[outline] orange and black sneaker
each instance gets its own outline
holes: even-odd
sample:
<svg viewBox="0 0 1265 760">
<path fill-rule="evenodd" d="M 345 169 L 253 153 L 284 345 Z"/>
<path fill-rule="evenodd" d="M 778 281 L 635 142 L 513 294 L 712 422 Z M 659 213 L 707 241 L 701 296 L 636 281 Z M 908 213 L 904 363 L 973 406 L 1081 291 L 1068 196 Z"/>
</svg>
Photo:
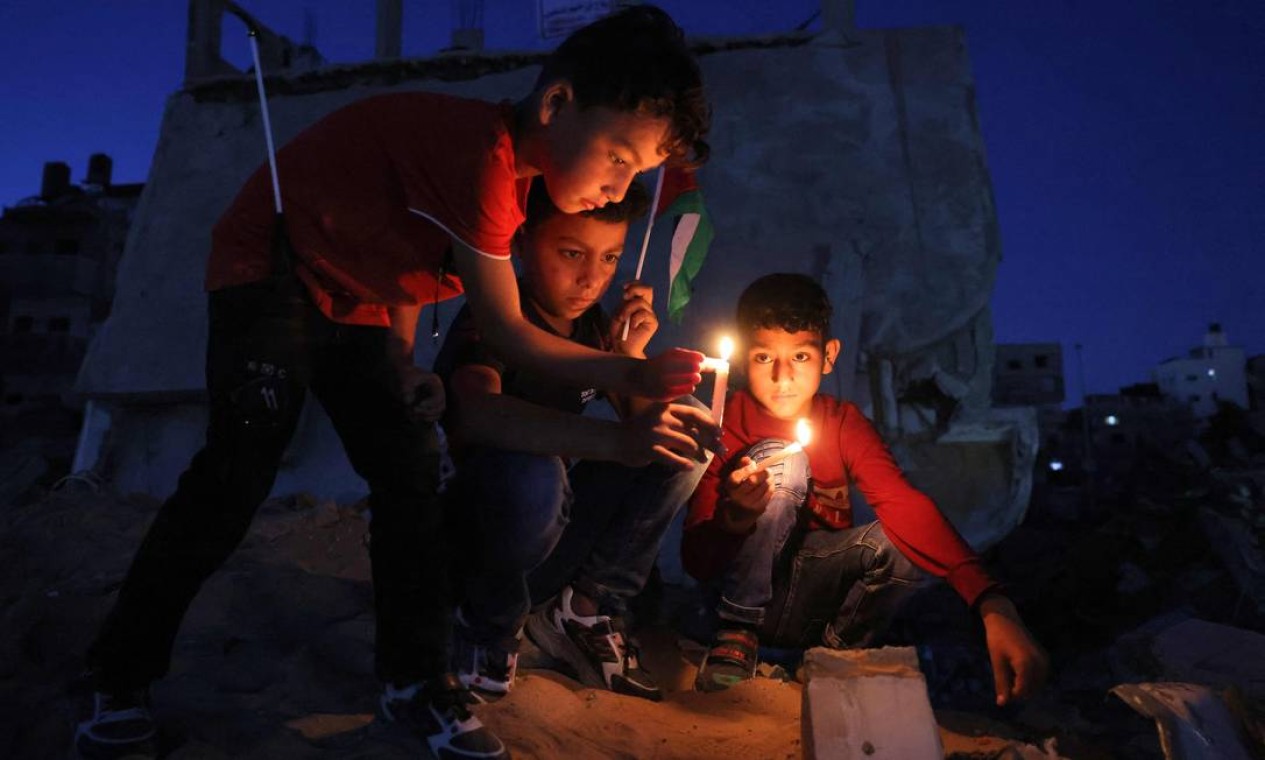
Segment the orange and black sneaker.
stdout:
<svg viewBox="0 0 1265 760">
<path fill-rule="evenodd" d="M 695 690 L 705 692 L 722 691 L 754 677 L 758 661 L 759 640 L 756 631 L 743 628 L 724 628 L 717 632 L 695 679 Z"/>
</svg>

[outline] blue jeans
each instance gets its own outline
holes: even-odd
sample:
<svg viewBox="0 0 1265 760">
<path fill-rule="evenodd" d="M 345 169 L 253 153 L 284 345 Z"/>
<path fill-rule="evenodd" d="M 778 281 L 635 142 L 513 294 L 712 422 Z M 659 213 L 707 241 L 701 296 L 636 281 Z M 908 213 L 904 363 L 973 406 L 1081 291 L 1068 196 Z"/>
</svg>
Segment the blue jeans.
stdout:
<svg viewBox="0 0 1265 760">
<path fill-rule="evenodd" d="M 547 599 L 568 585 L 597 602 L 601 614 L 624 615 L 628 600 L 642 590 L 654 566 L 664 534 L 707 468 L 702 462 L 685 472 L 654 464 L 636 469 L 610 462 L 580 461 L 568 470 L 561 458 L 479 447 L 462 460 L 449 499 L 471 565 L 466 570 L 459 603 L 469 637 L 482 644 L 504 642 L 521 628 L 533 602 Z"/>
<path fill-rule="evenodd" d="M 812 481 L 806 454 L 799 453 L 768 469 L 775 489 L 771 501 L 721 579 L 717 612 L 722 624 L 727 620 L 759 628 L 763 643 L 775 646 L 852 648 L 870 646 L 884 632 L 899 607 L 922 582 L 924 573 L 893 546 L 878 522 L 845 530 L 807 530 L 808 511 L 803 509 Z M 786 441 L 764 439 L 750 448 L 746 454 L 757 462 L 785 448 Z"/>
</svg>

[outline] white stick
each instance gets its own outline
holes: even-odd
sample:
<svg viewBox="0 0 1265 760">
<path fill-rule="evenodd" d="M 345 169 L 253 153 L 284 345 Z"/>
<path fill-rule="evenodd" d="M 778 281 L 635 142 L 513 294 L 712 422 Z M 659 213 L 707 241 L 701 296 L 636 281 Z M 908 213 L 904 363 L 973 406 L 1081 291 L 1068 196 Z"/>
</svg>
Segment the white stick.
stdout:
<svg viewBox="0 0 1265 760">
<path fill-rule="evenodd" d="M 665 173 L 665 167 L 661 164 L 658 173 L 646 227 L 635 273 L 635 280 L 641 279 L 643 269 L 649 242 L 663 186 Z M 630 319 L 625 321 L 621 340 L 627 340 L 629 332 Z"/>
<path fill-rule="evenodd" d="M 266 141 L 274 198 L 275 211 L 279 216 L 283 212 L 272 132 L 262 73 L 257 37 L 255 32 L 252 28 L 248 34 L 252 53 Z"/>
</svg>

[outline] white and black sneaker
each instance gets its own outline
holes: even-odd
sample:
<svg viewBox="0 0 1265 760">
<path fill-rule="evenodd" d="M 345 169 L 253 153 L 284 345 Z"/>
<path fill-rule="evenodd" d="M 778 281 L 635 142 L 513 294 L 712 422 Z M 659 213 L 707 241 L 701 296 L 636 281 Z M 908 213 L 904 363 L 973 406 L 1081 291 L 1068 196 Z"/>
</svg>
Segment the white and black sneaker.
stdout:
<svg viewBox="0 0 1265 760">
<path fill-rule="evenodd" d="M 487 728 L 470 712 L 469 705 L 477 701 L 454 674 L 400 688 L 387 684 L 379 703 L 379 722 L 407 735 L 412 746 L 415 739 L 437 760 L 482 759 L 508 760 L 510 753 L 498 737 Z"/>
<path fill-rule="evenodd" d="M 528 619 L 526 629 L 533 641 L 549 655 L 570 665 L 583 684 L 654 701 L 661 701 L 663 696 L 660 687 L 640 664 L 637 646 L 626 636 L 622 619 L 604 615 L 582 616 L 575 613 L 571 604 L 573 592 L 569 585 L 544 609 L 532 614 Z"/>
<path fill-rule="evenodd" d="M 74 748 L 78 756 L 87 760 L 111 760 L 151 758 L 157 755 L 157 730 L 150 708 L 147 690 L 116 692 L 95 691 L 90 694 L 91 700 L 83 720 L 78 723 L 75 734 Z"/>
<path fill-rule="evenodd" d="M 516 674 L 521 631 L 515 636 L 493 645 L 478 644 L 473 641 L 461 611 L 457 611 L 453 645 L 453 667 L 461 683 L 470 689 L 496 696 L 506 695 L 512 687 Z"/>
</svg>

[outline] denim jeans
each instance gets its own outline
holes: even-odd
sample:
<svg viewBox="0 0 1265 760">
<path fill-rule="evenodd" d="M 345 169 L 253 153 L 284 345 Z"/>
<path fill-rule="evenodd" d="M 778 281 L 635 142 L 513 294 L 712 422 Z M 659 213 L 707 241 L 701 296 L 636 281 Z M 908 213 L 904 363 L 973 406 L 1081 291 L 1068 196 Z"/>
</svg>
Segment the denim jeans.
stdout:
<svg viewBox="0 0 1265 760">
<path fill-rule="evenodd" d="M 411 682 L 446 672 L 450 609 L 447 593 L 447 563 L 438 495 L 438 445 L 435 425 L 409 420 L 395 390 L 396 371 L 388 353 L 389 329 L 343 325 L 329 321 L 311 303 L 300 285 L 268 281 L 210 293 L 207 374 L 210 413 L 206 444 L 179 479 L 177 490 L 161 507 L 137 551 L 115 603 L 87 656 L 105 690 L 139 689 L 166 673 L 175 636 L 187 609 L 204 581 L 223 563 L 247 533 L 254 512 L 272 488 L 283 453 L 295 429 L 306 391 L 311 390 L 327 411 L 355 470 L 369 483 L 372 516 L 370 554 L 376 614 L 376 671 L 384 681 Z"/>
<path fill-rule="evenodd" d="M 623 616 L 629 599 L 642 591 L 654 566 L 663 539 L 673 519 L 693 491 L 707 466 L 701 463 L 685 472 L 654 464 L 635 469 L 611 462 L 579 461 L 568 470 L 560 457 L 477 447 L 459 462 L 456 481 L 447 494 L 467 552 L 460 606 L 469 636 L 482 645 L 507 641 L 520 629 L 533 603 L 540 603 L 569 585 L 597 602 L 601 614 Z"/>
<path fill-rule="evenodd" d="M 771 501 L 721 579 L 717 612 L 723 626 L 726 619 L 759 628 L 763 644 L 786 647 L 830 646 L 838 649 L 870 646 L 884 632 L 900 605 L 923 581 L 923 572 L 893 546 L 878 522 L 843 530 L 807 530 L 808 511 L 802 508 L 812 484 L 807 455 L 799 453 L 768 469 L 775 489 Z M 746 454 L 757 462 L 785 448 L 786 442 L 772 439 L 759 441 Z"/>
</svg>

